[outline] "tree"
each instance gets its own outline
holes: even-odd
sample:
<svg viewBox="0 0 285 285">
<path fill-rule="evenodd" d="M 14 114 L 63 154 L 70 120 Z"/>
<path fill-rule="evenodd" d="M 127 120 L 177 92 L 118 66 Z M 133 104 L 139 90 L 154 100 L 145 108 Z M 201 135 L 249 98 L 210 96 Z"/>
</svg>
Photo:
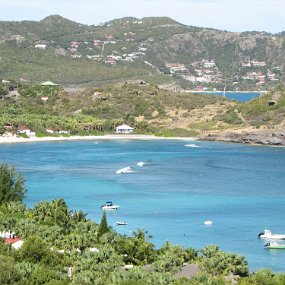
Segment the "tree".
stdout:
<svg viewBox="0 0 285 285">
<path fill-rule="evenodd" d="M 20 258 L 28 262 L 35 263 L 41 262 L 45 264 L 53 264 L 54 261 L 58 261 L 56 256 L 50 249 L 46 243 L 42 241 L 37 237 L 31 237 L 26 240 L 25 241 L 23 245 L 20 249 L 18 253 Z"/>
<path fill-rule="evenodd" d="M 104 234 L 109 231 L 109 227 L 108 226 L 106 214 L 105 210 L 103 210 L 101 221 L 100 225 L 99 226 L 98 233 L 98 237 L 102 236 Z"/>
<path fill-rule="evenodd" d="M 55 224 L 60 225 L 67 223 L 69 217 L 69 213 L 67 205 L 64 199 L 56 199 L 52 201 L 51 202 L 50 204 L 52 217 Z"/>
<path fill-rule="evenodd" d="M 4 256 L 0 255 L 0 284 L 14 284 L 14 282 L 19 280 L 19 274 L 16 269 L 15 266 L 15 262 L 13 258 L 12 257 Z"/>
<path fill-rule="evenodd" d="M 20 173 L 16 174 L 14 166 L 10 166 L 6 163 L 2 163 L 0 166 L 0 205 L 7 202 L 18 201 L 22 201 L 27 191 L 25 184 L 25 180 L 24 176 Z"/>
</svg>

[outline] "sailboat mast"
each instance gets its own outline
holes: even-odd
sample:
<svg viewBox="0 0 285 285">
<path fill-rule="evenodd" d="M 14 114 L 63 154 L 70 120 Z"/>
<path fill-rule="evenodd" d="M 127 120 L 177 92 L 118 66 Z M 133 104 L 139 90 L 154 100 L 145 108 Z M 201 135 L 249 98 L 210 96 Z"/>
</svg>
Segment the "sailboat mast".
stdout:
<svg viewBox="0 0 285 285">
<path fill-rule="evenodd" d="M 225 84 L 224 89 L 223 96 L 226 97 L 226 86 Z"/>
</svg>

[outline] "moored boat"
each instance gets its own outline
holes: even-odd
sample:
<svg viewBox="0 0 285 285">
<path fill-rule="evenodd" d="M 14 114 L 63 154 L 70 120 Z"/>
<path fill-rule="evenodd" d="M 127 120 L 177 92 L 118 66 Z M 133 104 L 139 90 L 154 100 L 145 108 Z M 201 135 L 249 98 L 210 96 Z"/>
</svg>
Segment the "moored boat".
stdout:
<svg viewBox="0 0 285 285">
<path fill-rule="evenodd" d="M 118 225 L 127 225 L 127 222 L 123 221 L 122 222 L 118 221 L 115 223 Z"/>
<path fill-rule="evenodd" d="M 285 244 L 280 244 L 275 241 L 271 241 L 264 245 L 265 248 L 270 249 L 285 249 Z"/>
<path fill-rule="evenodd" d="M 278 240 L 285 240 L 285 234 L 271 234 L 273 233 L 269 230 L 265 229 L 264 232 L 260 233 L 258 236 L 258 237 L 263 239 Z"/>
<path fill-rule="evenodd" d="M 131 173 L 135 172 L 132 170 L 132 167 L 127 167 L 120 169 L 115 172 L 118 174 Z"/>
<path fill-rule="evenodd" d="M 107 202 L 106 203 L 106 204 L 101 206 L 102 210 L 115 210 L 119 208 L 119 207 L 118 205 L 114 205 L 111 201 Z"/>
</svg>

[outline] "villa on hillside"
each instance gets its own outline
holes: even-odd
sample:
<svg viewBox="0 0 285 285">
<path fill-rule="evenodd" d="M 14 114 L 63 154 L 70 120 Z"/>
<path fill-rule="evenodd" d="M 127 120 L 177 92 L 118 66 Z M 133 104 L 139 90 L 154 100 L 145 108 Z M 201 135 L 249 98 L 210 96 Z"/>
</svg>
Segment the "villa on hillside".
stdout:
<svg viewBox="0 0 285 285">
<path fill-rule="evenodd" d="M 21 248 L 22 244 L 23 246 L 24 241 L 20 239 L 21 238 L 14 236 L 16 237 L 5 238 L 4 240 L 4 244 L 6 245 L 10 245 L 12 249 L 18 250 L 17 249 Z"/>
<path fill-rule="evenodd" d="M 36 43 L 35 48 L 44 50 L 45 48 L 46 50 L 46 46 L 48 45 L 44 44 L 37 44 Z"/>
<path fill-rule="evenodd" d="M 135 129 L 127 125 L 121 125 L 116 128 L 116 133 L 121 134 L 128 134 L 133 132 L 134 130 Z"/>
<path fill-rule="evenodd" d="M 20 127 L 17 129 L 17 133 L 22 134 L 24 134 L 30 136 L 34 136 L 35 134 L 35 132 L 31 131 L 32 130 L 26 127 Z"/>
</svg>

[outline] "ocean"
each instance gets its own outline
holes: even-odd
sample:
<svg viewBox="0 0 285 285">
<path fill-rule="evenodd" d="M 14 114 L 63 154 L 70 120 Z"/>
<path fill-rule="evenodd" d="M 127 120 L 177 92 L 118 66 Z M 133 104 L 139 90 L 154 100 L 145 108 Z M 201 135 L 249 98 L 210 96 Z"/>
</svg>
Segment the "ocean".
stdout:
<svg viewBox="0 0 285 285">
<path fill-rule="evenodd" d="M 109 211 L 107 215 L 108 223 L 121 234 L 131 235 L 136 228 L 143 228 L 153 236 L 151 240 L 157 248 L 167 241 L 187 247 L 201 248 L 209 244 L 216 244 L 223 250 L 240 254 L 246 257 L 252 272 L 262 268 L 269 268 L 277 272 L 285 272 L 285 251 L 264 249 L 265 241 L 258 239 L 257 235 L 267 227 L 274 233 L 285 233 L 285 148 L 278 148 L 250 146 L 212 142 L 191 142 L 175 140 L 144 141 L 134 140 L 100 140 L 98 144 L 94 141 L 44 142 L 0 145 L 0 161 L 5 161 L 15 165 L 17 170 L 23 172 L 27 180 L 28 192 L 25 202 L 30 207 L 42 200 L 51 200 L 57 198 L 64 198 L 71 209 L 80 209 L 88 213 L 88 218 L 100 223 L 101 215 L 101 205 L 110 200 L 121 207 L 116 211 Z M 117 174 L 116 171 L 127 166 L 132 167 L 133 173 Z M 125 221 L 129 224 L 125 226 L 117 226 L 115 221 Z M 204 220 L 213 220 L 213 225 L 204 225 Z M 136 165 L 141 161 L 145 162 L 143 166 Z"/>
<path fill-rule="evenodd" d="M 212 91 L 206 92 L 208 91 L 198 92 L 198 91 L 194 93 L 201 94 L 207 94 L 219 96 L 224 96 L 228 99 L 234 100 L 242 102 L 252 101 L 251 100 L 260 96 L 260 92 L 253 92 L 255 91 L 249 92 L 225 92 L 225 95 L 223 91 Z"/>
</svg>

